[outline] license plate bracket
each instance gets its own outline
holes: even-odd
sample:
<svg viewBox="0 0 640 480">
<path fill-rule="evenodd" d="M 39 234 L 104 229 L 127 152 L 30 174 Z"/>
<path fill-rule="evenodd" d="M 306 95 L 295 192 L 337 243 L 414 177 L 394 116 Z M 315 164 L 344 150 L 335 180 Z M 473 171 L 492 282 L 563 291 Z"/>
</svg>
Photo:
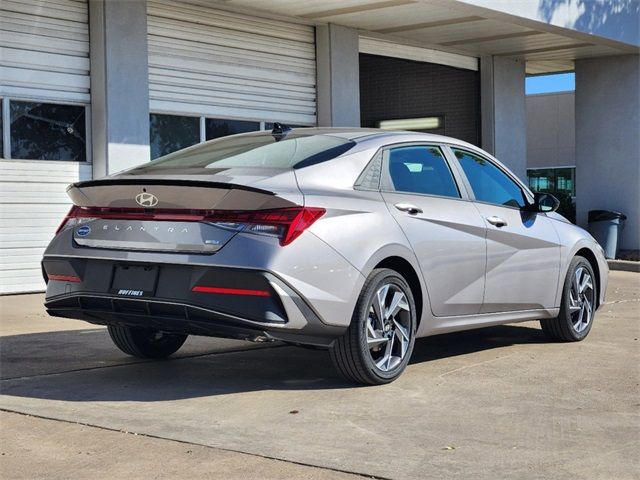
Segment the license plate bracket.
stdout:
<svg viewBox="0 0 640 480">
<path fill-rule="evenodd" d="M 111 287 L 111 292 L 120 295 L 134 297 L 150 296 L 154 295 L 157 283 L 159 269 L 157 266 L 139 265 L 115 265 L 113 273 Z"/>
</svg>

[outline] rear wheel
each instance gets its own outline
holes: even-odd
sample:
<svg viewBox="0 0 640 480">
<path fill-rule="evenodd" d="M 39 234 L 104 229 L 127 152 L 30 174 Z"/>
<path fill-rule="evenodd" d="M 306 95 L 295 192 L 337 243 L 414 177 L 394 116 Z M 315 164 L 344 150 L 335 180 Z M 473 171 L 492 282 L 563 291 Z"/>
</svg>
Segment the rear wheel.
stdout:
<svg viewBox="0 0 640 480">
<path fill-rule="evenodd" d="M 566 342 L 579 341 L 585 339 L 592 326 L 596 305 L 596 286 L 595 277 L 591 264 L 583 257 L 577 256 L 571 261 L 564 284 L 560 310 L 558 317 L 540 321 L 542 329 L 550 339 Z"/>
<path fill-rule="evenodd" d="M 129 355 L 140 358 L 151 358 L 156 359 L 165 358 L 176 352 L 185 342 L 187 335 L 162 332 L 158 330 L 145 328 L 138 328 L 123 326 L 108 326 L 108 332 L 113 342 L 120 350 Z"/>
<path fill-rule="evenodd" d="M 358 383 L 373 385 L 388 383 L 399 377 L 407 365 L 414 346 L 416 325 L 417 324 L 415 302 L 410 288 L 402 276 L 390 269 L 375 269 L 365 283 L 354 312 L 350 327 L 344 335 L 335 341 L 330 350 L 331 359 L 339 373 L 348 380 Z"/>
</svg>

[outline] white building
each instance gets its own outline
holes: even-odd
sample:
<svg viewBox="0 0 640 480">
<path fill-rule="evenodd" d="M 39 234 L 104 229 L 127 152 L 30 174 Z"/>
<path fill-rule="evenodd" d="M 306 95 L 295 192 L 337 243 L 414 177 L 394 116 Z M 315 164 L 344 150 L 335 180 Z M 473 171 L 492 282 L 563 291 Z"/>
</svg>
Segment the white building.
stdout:
<svg viewBox="0 0 640 480">
<path fill-rule="evenodd" d="M 3 0 L 0 5 L 1 188 L 0 293 L 35 291 L 43 289 L 39 259 L 69 203 L 64 190 L 69 183 L 116 172 L 172 150 L 231 132 L 267 128 L 273 120 L 295 125 L 373 126 L 385 119 L 434 117 L 437 132 L 466 139 L 495 154 L 521 176 L 526 176 L 527 143 L 524 75 L 576 70 L 575 117 L 575 151 L 578 223 L 585 225 L 587 210 L 598 208 L 621 210 L 630 216 L 622 240 L 622 249 L 640 249 L 639 32 L 640 3 L 634 0 L 616 2 L 541 0 L 346 0 L 342 1 L 244 0 Z"/>
<path fill-rule="evenodd" d="M 575 126 L 575 95 L 573 91 L 526 95 L 527 151 L 527 174 L 530 188 L 537 191 L 548 191 L 560 197 L 565 196 L 569 197 L 575 202 L 577 198 L 576 183 Z M 572 210 L 570 215 L 563 211 L 562 213 L 573 221 L 576 215 Z"/>
</svg>

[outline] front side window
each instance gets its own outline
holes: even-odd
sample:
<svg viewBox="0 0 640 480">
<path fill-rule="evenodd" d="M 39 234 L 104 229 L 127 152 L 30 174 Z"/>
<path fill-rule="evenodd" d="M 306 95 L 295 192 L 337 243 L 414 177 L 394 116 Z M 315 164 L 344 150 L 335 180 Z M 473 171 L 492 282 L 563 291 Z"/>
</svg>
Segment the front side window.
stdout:
<svg viewBox="0 0 640 480">
<path fill-rule="evenodd" d="M 521 208 L 527 205 L 527 201 L 521 188 L 506 174 L 491 162 L 480 156 L 467 151 L 453 148 L 452 149 L 470 184 L 477 201 L 517 208 Z"/>
<path fill-rule="evenodd" d="M 13 159 L 78 161 L 86 161 L 85 107 L 81 106 L 17 101 L 12 100 L 9 105 L 10 113 L 10 154 Z"/>
<path fill-rule="evenodd" d="M 150 136 L 151 158 L 154 159 L 195 144 L 200 141 L 200 121 L 199 117 L 158 114 L 150 114 Z"/>
<path fill-rule="evenodd" d="M 451 172 L 440 148 L 433 146 L 407 146 L 390 149 L 388 155 L 388 171 L 394 191 L 401 192 L 433 195 L 460 198 L 460 195 Z"/>
</svg>

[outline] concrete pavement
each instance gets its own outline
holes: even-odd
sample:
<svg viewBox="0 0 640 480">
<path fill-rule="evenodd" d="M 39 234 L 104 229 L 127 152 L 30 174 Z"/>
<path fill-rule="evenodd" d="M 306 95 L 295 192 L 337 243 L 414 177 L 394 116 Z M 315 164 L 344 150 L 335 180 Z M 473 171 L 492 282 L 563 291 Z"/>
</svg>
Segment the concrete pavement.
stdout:
<svg viewBox="0 0 640 480">
<path fill-rule="evenodd" d="M 191 338 L 175 360 L 151 362 L 128 359 L 111 346 L 105 331 L 79 322 L 46 318 L 41 310 L 41 296 L 2 297 L 2 319 L 0 344 L 1 410 L 45 417 L 49 420 L 8 413 L 2 414 L 2 474 L 8 478 L 38 476 L 49 464 L 59 466 L 60 477 L 109 478 L 110 468 L 131 469 L 130 478 L 152 477 L 153 467 L 162 464 L 163 451 L 184 469 L 168 470 L 165 478 L 186 477 L 192 466 L 182 450 L 187 444 L 211 456 L 208 478 L 241 478 L 264 477 L 262 468 L 280 478 L 341 478 L 340 470 L 362 475 L 403 479 L 446 478 L 600 478 L 631 479 L 638 478 L 640 437 L 639 394 L 640 274 L 612 271 L 607 304 L 599 311 L 589 339 L 575 344 L 547 343 L 535 322 L 419 339 L 410 367 L 398 381 L 384 387 L 355 387 L 341 381 L 334 373 L 326 353 L 280 345 L 269 347 L 225 340 Z M 73 452 L 79 442 L 95 452 L 113 452 L 79 462 Z M 136 436 L 123 434 L 120 430 L 140 434 Z M 115 448 L 125 441 L 126 450 Z"/>
<path fill-rule="evenodd" d="M 0 466 L 0 478 L 7 479 L 125 479 L 218 478 L 230 480 L 256 478 L 263 480 L 357 480 L 363 477 L 245 454 L 128 433 L 118 432 L 82 425 L 51 420 L 0 411 L 0 443 L 2 451 Z"/>
</svg>

